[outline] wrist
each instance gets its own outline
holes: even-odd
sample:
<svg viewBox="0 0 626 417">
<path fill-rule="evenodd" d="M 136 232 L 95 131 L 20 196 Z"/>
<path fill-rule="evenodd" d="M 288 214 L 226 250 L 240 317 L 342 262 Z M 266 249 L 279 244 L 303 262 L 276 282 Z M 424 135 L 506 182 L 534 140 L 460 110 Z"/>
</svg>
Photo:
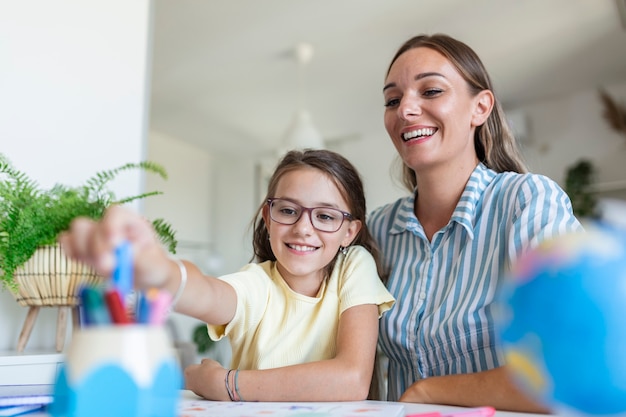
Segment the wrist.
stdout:
<svg viewBox="0 0 626 417">
<path fill-rule="evenodd" d="M 225 390 L 226 388 L 227 395 L 230 400 L 231 401 L 235 401 L 234 391 L 233 391 L 231 383 L 231 375 L 233 371 L 234 370 L 230 369 L 228 370 L 227 370 L 224 378 Z"/>
<path fill-rule="evenodd" d="M 187 269 L 184 263 L 181 260 L 175 259 L 172 261 L 176 264 L 175 273 L 178 277 L 178 285 L 172 294 L 171 310 L 175 310 L 178 303 L 182 297 L 185 290 L 188 278 L 188 274 Z"/>
<path fill-rule="evenodd" d="M 241 395 L 240 391 L 239 382 L 240 369 L 233 370 L 229 369 L 226 373 L 224 378 L 225 388 L 228 395 L 230 401 L 241 402 L 245 401 Z"/>
</svg>

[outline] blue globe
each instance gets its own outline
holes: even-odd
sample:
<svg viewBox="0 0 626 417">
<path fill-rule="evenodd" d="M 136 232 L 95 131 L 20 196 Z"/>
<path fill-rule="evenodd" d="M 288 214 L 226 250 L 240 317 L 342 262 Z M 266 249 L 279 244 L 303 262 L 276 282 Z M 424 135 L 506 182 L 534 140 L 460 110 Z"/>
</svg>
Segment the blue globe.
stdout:
<svg viewBox="0 0 626 417">
<path fill-rule="evenodd" d="M 572 411 L 581 415 L 626 416 L 626 230 L 604 223 L 596 222 L 585 226 L 586 232 L 567 235 L 544 243 L 519 259 L 504 286 L 501 299 L 502 315 L 501 335 L 507 362 L 521 388 L 537 400 L 556 411 Z"/>
</svg>

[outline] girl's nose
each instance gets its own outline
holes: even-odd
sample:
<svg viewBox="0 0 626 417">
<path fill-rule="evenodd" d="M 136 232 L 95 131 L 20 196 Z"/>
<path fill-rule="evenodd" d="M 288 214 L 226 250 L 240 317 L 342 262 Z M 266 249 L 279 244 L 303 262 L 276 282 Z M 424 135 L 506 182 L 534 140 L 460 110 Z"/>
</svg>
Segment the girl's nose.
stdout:
<svg viewBox="0 0 626 417">
<path fill-rule="evenodd" d="M 310 211 L 305 211 L 298 220 L 293 226 L 296 231 L 297 232 L 304 235 L 310 235 L 314 229 L 312 224 Z"/>
</svg>

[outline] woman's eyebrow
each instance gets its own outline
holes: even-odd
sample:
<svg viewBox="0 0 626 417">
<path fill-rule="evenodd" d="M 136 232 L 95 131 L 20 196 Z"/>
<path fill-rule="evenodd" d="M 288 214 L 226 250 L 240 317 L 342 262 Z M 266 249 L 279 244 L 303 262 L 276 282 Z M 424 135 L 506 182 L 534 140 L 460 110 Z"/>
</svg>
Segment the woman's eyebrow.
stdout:
<svg viewBox="0 0 626 417">
<path fill-rule="evenodd" d="M 431 77 L 440 77 L 444 78 L 446 77 L 442 74 L 437 72 L 423 72 L 425 73 L 421 73 L 417 74 L 414 78 L 414 82 L 424 78 Z M 390 83 L 385 85 L 383 89 L 383 92 L 388 89 L 396 86 L 396 83 L 392 82 Z"/>
</svg>

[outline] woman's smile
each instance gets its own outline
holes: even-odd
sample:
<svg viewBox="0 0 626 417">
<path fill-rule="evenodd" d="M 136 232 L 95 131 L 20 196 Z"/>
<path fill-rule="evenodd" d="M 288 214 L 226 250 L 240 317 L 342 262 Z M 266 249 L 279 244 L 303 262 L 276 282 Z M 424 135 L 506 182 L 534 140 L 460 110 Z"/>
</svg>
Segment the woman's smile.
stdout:
<svg viewBox="0 0 626 417">
<path fill-rule="evenodd" d="M 415 138 L 420 139 L 431 136 L 438 130 L 434 128 L 419 128 L 417 129 L 412 129 L 402 134 L 402 137 L 405 142 Z"/>
</svg>

